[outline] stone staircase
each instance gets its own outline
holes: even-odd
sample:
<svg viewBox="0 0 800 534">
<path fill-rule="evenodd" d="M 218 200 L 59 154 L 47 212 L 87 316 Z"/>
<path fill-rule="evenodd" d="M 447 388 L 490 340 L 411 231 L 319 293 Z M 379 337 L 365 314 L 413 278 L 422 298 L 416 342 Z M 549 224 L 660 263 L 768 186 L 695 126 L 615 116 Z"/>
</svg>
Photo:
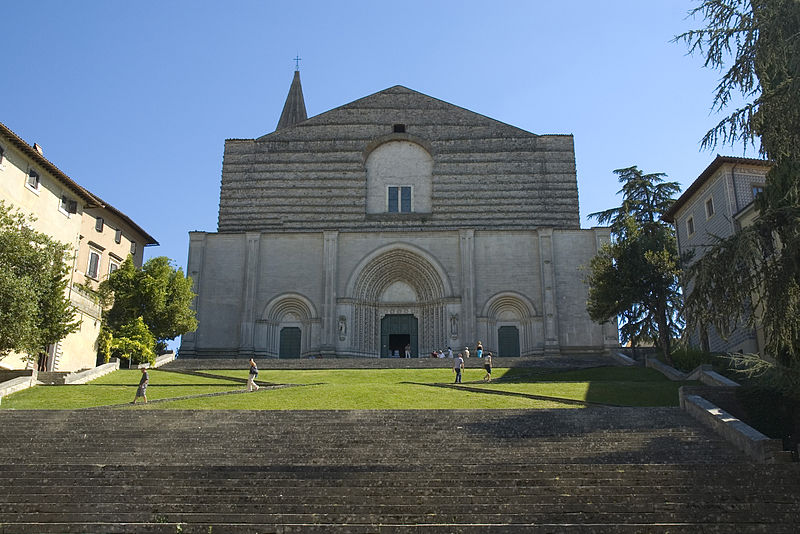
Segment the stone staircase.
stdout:
<svg viewBox="0 0 800 534">
<path fill-rule="evenodd" d="M 146 410 L 0 411 L 0 533 L 124 533 L 411 532 L 441 533 L 526 532 L 795 533 L 800 519 L 800 464 L 758 465 L 748 460 L 677 408 L 631 408 L 591 407 L 587 409 L 523 411 L 169 411 Z"/>
</svg>

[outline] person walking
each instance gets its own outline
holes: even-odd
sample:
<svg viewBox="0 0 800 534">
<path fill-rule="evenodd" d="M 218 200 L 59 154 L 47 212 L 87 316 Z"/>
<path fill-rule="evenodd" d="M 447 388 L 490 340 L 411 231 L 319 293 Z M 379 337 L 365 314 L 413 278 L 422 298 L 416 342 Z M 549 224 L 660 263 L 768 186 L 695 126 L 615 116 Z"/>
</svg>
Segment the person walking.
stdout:
<svg viewBox="0 0 800 534">
<path fill-rule="evenodd" d="M 484 363 L 484 367 L 486 371 L 486 374 L 483 381 L 491 382 L 492 362 L 492 353 L 487 351 Z"/>
<path fill-rule="evenodd" d="M 140 380 L 135 397 L 131 404 L 135 404 L 137 399 L 141 396 L 144 400 L 144 403 L 147 404 L 146 390 L 149 383 L 149 376 L 147 371 L 147 367 L 141 367 L 142 374 Z"/>
<path fill-rule="evenodd" d="M 258 375 L 258 369 L 254 360 L 251 358 L 249 361 L 250 366 L 247 384 L 248 388 L 248 391 L 252 392 L 253 391 L 257 391 L 260 387 L 255 383 L 255 379 Z"/>
<path fill-rule="evenodd" d="M 460 352 L 454 361 L 454 365 L 453 369 L 456 374 L 455 381 L 454 383 L 460 384 L 462 381 L 462 371 L 464 368 L 464 361 L 461 353 Z"/>
<path fill-rule="evenodd" d="M 482 358 L 483 356 L 483 352 L 484 350 L 481 341 L 477 342 L 476 350 L 476 354 L 477 358 Z"/>
<path fill-rule="evenodd" d="M 464 357 L 468 359 L 470 356 L 469 348 L 467 347 L 465 347 L 463 353 Z"/>
<path fill-rule="evenodd" d="M 411 348 L 410 344 L 407 344 L 404 348 L 404 354 L 405 358 L 411 358 Z"/>
</svg>

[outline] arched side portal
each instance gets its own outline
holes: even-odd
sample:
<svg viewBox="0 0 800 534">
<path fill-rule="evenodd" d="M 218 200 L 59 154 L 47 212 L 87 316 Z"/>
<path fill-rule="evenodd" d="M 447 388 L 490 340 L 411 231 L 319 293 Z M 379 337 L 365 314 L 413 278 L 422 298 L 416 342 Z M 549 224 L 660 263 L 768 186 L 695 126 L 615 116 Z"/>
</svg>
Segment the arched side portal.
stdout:
<svg viewBox="0 0 800 534">
<path fill-rule="evenodd" d="M 318 328 L 319 318 L 312 302 L 302 295 L 295 293 L 284 293 L 271 300 L 265 307 L 260 319 L 256 324 L 255 347 L 256 354 L 266 357 L 298 357 L 304 355 L 308 352 L 314 329 Z"/>
<path fill-rule="evenodd" d="M 397 244 L 381 249 L 368 256 L 354 271 L 348 284 L 346 301 L 350 304 L 352 331 L 348 351 L 354 354 L 371 357 L 389 355 L 388 335 L 408 335 L 409 341 L 416 338 L 416 346 L 411 348 L 412 355 L 425 354 L 436 348 L 442 348 L 447 340 L 447 328 L 446 298 L 451 295 L 451 285 L 445 272 L 432 257 L 420 249 L 407 244 Z M 409 324 L 408 332 L 383 332 L 388 328 L 396 328 L 403 324 Z M 400 316 L 410 316 L 405 320 Z M 385 321 L 387 317 L 396 318 Z"/>
<path fill-rule="evenodd" d="M 543 352 L 543 337 L 541 316 L 537 312 L 533 302 L 524 295 L 514 292 L 503 292 L 494 295 L 486 303 L 478 320 L 479 324 L 480 335 L 485 338 L 484 345 L 486 349 L 502 356 L 526 356 Z"/>
</svg>

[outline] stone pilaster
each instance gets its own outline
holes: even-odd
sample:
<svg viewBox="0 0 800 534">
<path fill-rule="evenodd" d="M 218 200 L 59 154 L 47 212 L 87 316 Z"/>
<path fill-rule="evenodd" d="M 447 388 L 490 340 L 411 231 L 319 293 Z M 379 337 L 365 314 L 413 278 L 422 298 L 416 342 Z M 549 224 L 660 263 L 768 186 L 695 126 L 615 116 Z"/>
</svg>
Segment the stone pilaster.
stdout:
<svg viewBox="0 0 800 534">
<path fill-rule="evenodd" d="M 257 288 L 257 282 L 259 270 L 260 246 L 261 233 L 255 232 L 247 232 L 246 237 L 245 251 L 246 257 L 242 301 L 242 307 L 239 354 L 245 357 L 252 357 L 254 353 L 254 335 L 256 318 L 255 313 L 255 303 Z"/>
<path fill-rule="evenodd" d="M 459 338 L 462 343 L 471 346 L 475 343 L 476 326 L 475 295 L 475 275 L 474 266 L 475 262 L 474 245 L 474 229 L 459 230 L 460 246 L 461 272 L 461 297 L 462 301 L 461 312 L 461 321 L 462 327 Z"/>
<path fill-rule="evenodd" d="M 192 280 L 192 290 L 196 295 L 200 295 L 202 284 L 202 274 L 204 266 L 205 252 L 205 248 L 207 236 L 207 232 L 189 232 L 189 247 L 186 273 Z M 182 355 L 194 355 L 196 346 L 196 332 L 189 332 L 181 336 L 181 345 L 179 350 Z M 191 305 L 191 309 L 195 312 L 199 327 L 204 318 L 198 302 L 199 296 L 195 296 L 192 300 Z"/>
<path fill-rule="evenodd" d="M 323 300 L 321 314 L 321 344 L 320 351 L 323 355 L 327 353 L 334 354 L 336 345 L 336 337 L 338 333 L 338 325 L 336 316 L 338 251 L 338 231 L 327 231 L 322 233 L 324 238 L 323 247 Z"/>
<path fill-rule="evenodd" d="M 619 347 L 619 334 L 616 319 L 601 325 L 603 340 L 603 346 L 606 351 Z M 594 227 L 595 243 L 596 248 L 595 253 L 599 252 L 603 245 L 610 242 L 610 229 L 603 227 Z"/>
<path fill-rule="evenodd" d="M 541 267 L 542 293 L 542 309 L 544 329 L 544 354 L 558 354 L 560 345 L 558 327 L 559 321 L 557 303 L 553 242 L 553 228 L 543 228 L 538 231 L 539 239 L 539 248 Z"/>
</svg>

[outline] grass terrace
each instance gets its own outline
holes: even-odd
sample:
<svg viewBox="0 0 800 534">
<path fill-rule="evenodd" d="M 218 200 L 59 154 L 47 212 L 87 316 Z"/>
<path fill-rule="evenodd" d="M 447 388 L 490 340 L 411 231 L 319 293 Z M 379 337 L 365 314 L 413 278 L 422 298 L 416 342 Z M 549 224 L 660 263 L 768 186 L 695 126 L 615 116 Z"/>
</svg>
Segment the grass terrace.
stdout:
<svg viewBox="0 0 800 534">
<path fill-rule="evenodd" d="M 285 410 L 428 409 L 526 409 L 579 408 L 592 404 L 627 406 L 675 406 L 678 402 L 678 387 L 695 382 L 672 382 L 652 369 L 625 367 L 599 367 L 590 369 L 556 372 L 544 369 L 494 369 L 492 383 L 482 382 L 484 371 L 480 369 L 465 369 L 462 385 L 453 386 L 453 372 L 449 369 L 396 369 L 262 370 L 258 379 L 261 389 L 252 393 L 242 392 L 246 385 L 247 370 L 173 371 L 156 369 L 149 371 L 148 405 L 130 406 L 141 374 L 136 370 L 120 370 L 84 385 L 40 386 L 19 392 L 3 399 L 1 409 L 75 409 L 99 407 L 113 407 L 123 409 L 206 409 Z"/>
</svg>

